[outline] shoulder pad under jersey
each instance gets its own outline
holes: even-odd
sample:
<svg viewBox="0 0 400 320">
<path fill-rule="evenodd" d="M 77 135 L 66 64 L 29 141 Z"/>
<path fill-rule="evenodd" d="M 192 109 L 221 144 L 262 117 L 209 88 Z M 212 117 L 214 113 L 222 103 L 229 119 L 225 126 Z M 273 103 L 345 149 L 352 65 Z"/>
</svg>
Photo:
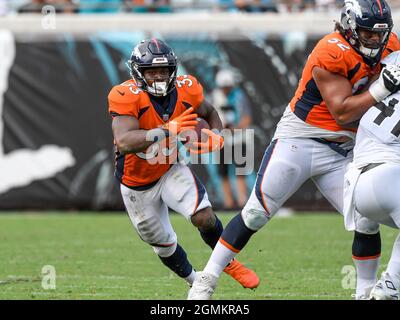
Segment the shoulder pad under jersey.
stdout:
<svg viewBox="0 0 400 320">
<path fill-rule="evenodd" d="M 137 116 L 138 112 L 138 103 L 140 99 L 140 95 L 144 93 L 138 88 L 133 80 L 129 80 L 121 84 L 114 86 L 111 90 L 108 96 L 109 107 L 109 111 L 111 114 L 130 115 Z"/>
<path fill-rule="evenodd" d="M 392 32 L 389 37 L 389 40 L 385 50 L 392 52 L 400 50 L 400 42 L 397 35 L 396 34 Z"/>
<path fill-rule="evenodd" d="M 316 46 L 311 54 L 314 60 L 316 65 L 326 70 L 331 72 L 340 74 L 347 77 L 348 66 L 350 57 L 356 54 L 354 50 L 338 33 L 334 33 L 327 36 L 320 40 Z"/>
<path fill-rule="evenodd" d="M 203 102 L 204 98 L 203 92 L 203 88 L 199 81 L 193 76 L 189 75 L 185 75 L 181 76 L 178 76 L 176 83 L 177 90 L 183 94 L 182 99 L 191 104 L 195 109 Z"/>
</svg>

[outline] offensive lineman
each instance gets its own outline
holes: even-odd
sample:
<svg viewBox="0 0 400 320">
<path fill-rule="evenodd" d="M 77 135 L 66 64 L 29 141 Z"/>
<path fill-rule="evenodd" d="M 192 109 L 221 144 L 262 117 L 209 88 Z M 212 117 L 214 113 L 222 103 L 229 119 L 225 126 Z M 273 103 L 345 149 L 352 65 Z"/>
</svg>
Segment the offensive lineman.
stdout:
<svg viewBox="0 0 400 320">
<path fill-rule="evenodd" d="M 203 272 L 198 272 L 196 279 L 188 295 L 188 299 L 209 299 L 214 291 L 219 277 L 226 262 L 236 256 L 244 247 L 252 235 L 266 224 L 291 195 L 307 180 L 311 179 L 327 200 L 341 213 L 343 209 L 343 180 L 346 166 L 352 159 L 352 148 L 356 130 L 353 125 L 370 107 L 383 100 L 400 81 L 400 68 L 396 66 L 383 68 L 378 80 L 366 91 L 361 91 L 373 76 L 379 74 L 381 68 L 379 61 L 390 53 L 400 49 L 400 43 L 395 34 L 391 33 L 393 25 L 389 5 L 383 0 L 346 0 L 341 13 L 341 21 L 336 23 L 335 31 L 320 40 L 308 58 L 296 93 L 283 114 L 271 143 L 265 152 L 251 196 L 242 211 L 228 223 Z M 364 217 L 356 223 L 352 250 L 353 260 L 356 266 L 357 278 L 356 299 L 368 299 L 370 288 L 375 284 L 381 249 L 379 224 Z"/>
<path fill-rule="evenodd" d="M 399 196 L 400 184 L 400 92 L 395 92 L 367 111 L 361 119 L 357 134 L 353 160 L 348 169 L 345 176 L 344 197 L 344 206 L 345 226 L 347 230 L 354 230 L 358 219 L 365 217 L 376 222 L 393 228 L 400 229 L 400 200 Z M 370 299 L 379 300 L 398 300 L 400 284 L 400 235 L 398 235 L 394 244 L 391 257 L 386 270 L 371 291 Z M 389 55 L 381 63 L 400 65 L 400 50 Z"/>
<path fill-rule="evenodd" d="M 180 133 L 195 127 L 198 116 L 204 118 L 212 128 L 221 130 L 222 126 L 220 118 L 214 108 L 204 100 L 202 85 L 192 76 L 177 76 L 177 59 L 172 49 L 162 41 L 154 38 L 149 40 L 144 40 L 135 47 L 128 65 L 131 70 L 132 79 L 113 87 L 108 97 L 110 113 L 112 117 L 112 128 L 116 149 L 116 166 L 115 175 L 120 184 L 121 192 L 125 206 L 134 227 L 142 240 L 151 245 L 163 264 L 191 285 L 195 277 L 195 271 L 189 262 L 185 250 L 177 243 L 177 237 L 169 220 L 169 208 L 182 215 L 197 227 L 204 242 L 213 248 L 217 242 L 223 230 L 222 223 L 213 212 L 205 188 L 188 166 L 176 162 L 177 151 L 174 142 Z M 236 260 L 231 260 L 223 270 L 246 288 L 256 288 L 260 280 L 254 272 L 246 268 Z M 205 129 L 209 141 L 201 142 L 193 142 L 193 147 L 199 147 L 193 152 L 202 153 L 217 150 L 223 147 L 223 138 L 210 130 Z"/>
</svg>

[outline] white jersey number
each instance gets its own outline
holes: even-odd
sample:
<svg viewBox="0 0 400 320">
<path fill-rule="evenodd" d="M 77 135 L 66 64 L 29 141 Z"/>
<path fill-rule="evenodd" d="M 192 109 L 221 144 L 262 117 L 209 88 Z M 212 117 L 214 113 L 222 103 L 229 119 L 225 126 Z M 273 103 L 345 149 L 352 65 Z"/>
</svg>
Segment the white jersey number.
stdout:
<svg viewBox="0 0 400 320">
<path fill-rule="evenodd" d="M 336 44 L 342 51 L 350 50 L 350 47 L 342 43 L 339 39 L 335 38 L 333 38 L 328 40 L 328 43 Z"/>
<path fill-rule="evenodd" d="M 193 85 L 193 81 L 189 78 L 188 77 L 187 75 L 184 75 L 182 80 L 177 80 L 176 82 L 178 87 L 180 88 L 184 85 L 188 85 L 186 86 L 191 87 Z"/>
</svg>

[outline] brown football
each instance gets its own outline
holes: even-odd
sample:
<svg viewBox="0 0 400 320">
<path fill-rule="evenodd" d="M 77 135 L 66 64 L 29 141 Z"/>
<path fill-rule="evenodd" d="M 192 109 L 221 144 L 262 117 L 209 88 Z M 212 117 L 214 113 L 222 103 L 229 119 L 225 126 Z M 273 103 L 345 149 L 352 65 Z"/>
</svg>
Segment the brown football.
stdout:
<svg viewBox="0 0 400 320">
<path fill-rule="evenodd" d="M 190 147 L 190 143 L 197 141 L 197 142 L 206 141 L 207 137 L 208 136 L 201 132 L 202 128 L 210 129 L 210 127 L 208 123 L 202 118 L 198 118 L 195 120 L 199 121 L 194 129 L 182 132 L 181 135 L 187 147 Z"/>
</svg>

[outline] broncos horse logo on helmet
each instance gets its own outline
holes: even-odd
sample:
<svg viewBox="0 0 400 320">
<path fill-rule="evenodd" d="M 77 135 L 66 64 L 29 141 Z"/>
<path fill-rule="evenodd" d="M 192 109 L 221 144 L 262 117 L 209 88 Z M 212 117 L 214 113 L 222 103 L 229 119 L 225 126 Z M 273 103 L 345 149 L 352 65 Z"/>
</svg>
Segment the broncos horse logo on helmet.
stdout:
<svg viewBox="0 0 400 320">
<path fill-rule="evenodd" d="M 143 40 L 133 49 L 130 60 L 127 63 L 131 73 L 132 78 L 136 81 L 138 87 L 143 90 L 155 96 L 165 96 L 174 89 L 177 75 L 177 57 L 171 48 L 164 42 L 155 38 Z M 164 67 L 168 67 L 169 71 L 169 76 L 166 83 L 160 83 L 154 82 L 151 86 L 146 80 L 144 76 L 145 70 L 151 68 L 161 68 Z"/>
<path fill-rule="evenodd" d="M 339 30 L 352 47 L 362 56 L 367 64 L 373 66 L 380 60 L 382 53 L 388 42 L 391 31 L 393 27 L 393 23 L 390 8 L 384 0 L 345 0 L 344 6 L 341 12 L 341 17 Z M 379 33 L 380 39 L 378 43 L 369 43 L 359 35 L 362 30 Z"/>
</svg>

